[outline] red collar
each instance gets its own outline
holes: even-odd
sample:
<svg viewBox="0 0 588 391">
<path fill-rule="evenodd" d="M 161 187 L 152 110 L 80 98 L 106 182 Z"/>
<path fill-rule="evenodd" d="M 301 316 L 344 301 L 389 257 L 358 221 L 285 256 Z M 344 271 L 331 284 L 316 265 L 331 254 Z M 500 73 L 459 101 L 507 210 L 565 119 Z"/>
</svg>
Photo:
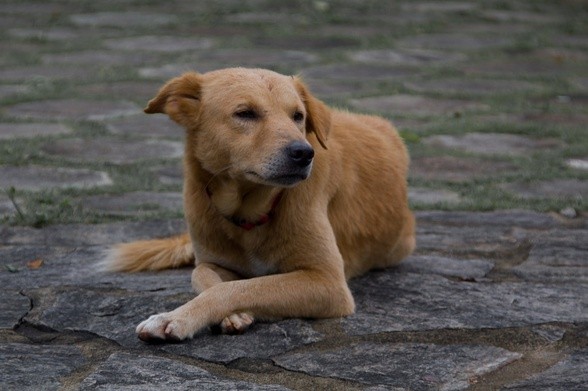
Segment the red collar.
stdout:
<svg viewBox="0 0 588 391">
<path fill-rule="evenodd" d="M 283 190 L 277 194 L 273 200 L 272 205 L 270 209 L 267 213 L 262 215 L 257 221 L 249 221 L 243 218 L 234 215 L 230 216 L 222 216 L 226 219 L 235 225 L 247 231 L 249 231 L 257 227 L 265 224 L 269 222 L 273 217 L 276 209 L 283 195 Z M 208 188 L 206 188 L 206 193 L 210 199 L 212 194 Z"/>
</svg>

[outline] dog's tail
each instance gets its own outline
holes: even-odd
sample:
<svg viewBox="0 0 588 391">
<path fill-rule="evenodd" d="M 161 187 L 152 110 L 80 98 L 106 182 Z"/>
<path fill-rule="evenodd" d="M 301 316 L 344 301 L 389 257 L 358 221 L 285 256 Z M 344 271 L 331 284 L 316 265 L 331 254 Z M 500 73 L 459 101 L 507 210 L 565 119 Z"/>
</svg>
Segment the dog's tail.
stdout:
<svg viewBox="0 0 588 391">
<path fill-rule="evenodd" d="M 115 271 L 134 272 L 152 270 L 150 271 L 182 267 L 190 265 L 194 263 L 194 251 L 189 236 L 185 233 L 184 235 L 163 239 L 147 240 L 121 244 L 115 246 L 108 250 L 104 260 L 100 263 L 99 268 L 104 271 Z"/>
</svg>

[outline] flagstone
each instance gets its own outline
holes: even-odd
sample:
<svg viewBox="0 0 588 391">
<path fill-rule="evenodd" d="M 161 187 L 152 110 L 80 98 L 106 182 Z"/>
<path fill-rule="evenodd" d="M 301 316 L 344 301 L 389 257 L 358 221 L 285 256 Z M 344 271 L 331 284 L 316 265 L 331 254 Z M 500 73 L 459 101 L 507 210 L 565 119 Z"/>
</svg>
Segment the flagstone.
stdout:
<svg viewBox="0 0 588 391">
<path fill-rule="evenodd" d="M 127 101 L 105 100 L 67 99 L 62 100 L 35 101 L 18 104 L 6 107 L 6 111 L 9 116 L 21 119 L 50 120 L 84 120 L 97 121 L 140 113 L 141 109 L 135 104 Z"/>
<path fill-rule="evenodd" d="M 153 159 L 175 159 L 180 158 L 183 154 L 184 148 L 183 143 L 163 140 L 145 140 L 137 141 L 103 137 L 91 139 L 65 139 L 44 143 L 41 147 L 41 151 L 50 156 L 71 161 L 88 162 L 99 162 L 115 164 L 126 164 Z"/>
<path fill-rule="evenodd" d="M 30 138 L 51 136 L 67 134 L 74 132 L 71 128 L 63 124 L 36 122 L 38 123 L 0 123 L 0 140 L 5 140 L 21 138 Z"/>
<path fill-rule="evenodd" d="M 86 169 L 80 169 L 56 167 L 36 166 L 0 166 L 0 188 L 5 189 L 12 187 L 18 190 L 38 191 L 46 189 L 57 188 L 87 188 L 108 186 L 113 183 L 109 175 L 105 172 Z"/>
</svg>

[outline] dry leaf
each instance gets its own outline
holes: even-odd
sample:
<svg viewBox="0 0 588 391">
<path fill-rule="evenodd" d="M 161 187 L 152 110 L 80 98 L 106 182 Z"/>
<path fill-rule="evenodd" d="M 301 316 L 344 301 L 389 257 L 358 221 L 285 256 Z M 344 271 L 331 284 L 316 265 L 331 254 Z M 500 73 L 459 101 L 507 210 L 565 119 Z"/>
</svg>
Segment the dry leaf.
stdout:
<svg viewBox="0 0 588 391">
<path fill-rule="evenodd" d="M 27 262 L 27 267 L 31 270 L 35 270 L 40 268 L 44 263 L 43 259 L 37 259 Z"/>
</svg>

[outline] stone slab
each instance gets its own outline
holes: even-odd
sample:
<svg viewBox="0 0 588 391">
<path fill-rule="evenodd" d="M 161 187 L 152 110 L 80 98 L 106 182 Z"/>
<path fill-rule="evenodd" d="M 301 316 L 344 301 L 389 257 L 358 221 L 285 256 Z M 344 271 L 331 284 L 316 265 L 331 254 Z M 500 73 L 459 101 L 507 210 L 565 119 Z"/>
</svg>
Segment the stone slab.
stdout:
<svg viewBox="0 0 588 391">
<path fill-rule="evenodd" d="M 128 135 L 143 138 L 161 138 L 182 139 L 184 135 L 184 130 L 177 124 L 164 115 L 144 115 L 131 116 L 108 121 L 106 124 L 108 129 L 111 133 Z"/>
<path fill-rule="evenodd" d="M 588 158 L 585 158 L 581 159 L 567 159 L 566 164 L 570 167 L 575 169 L 587 171 L 588 169 Z"/>
<path fill-rule="evenodd" d="M 23 292 L 35 302 L 33 309 L 23 318 L 28 323 L 61 332 L 66 331 L 86 331 L 113 340 L 122 345 L 135 348 L 142 345 L 135 334 L 135 328 L 143 320 L 156 313 L 173 310 L 190 299 L 189 275 L 186 276 L 183 293 L 176 289 L 161 289 L 157 290 L 156 286 L 150 287 L 150 291 L 129 291 L 106 285 L 99 288 L 83 289 L 78 286 L 73 288 L 50 288 L 38 290 L 28 289 Z"/>
<path fill-rule="evenodd" d="M 0 123 L 0 140 L 14 139 L 19 138 L 32 138 L 68 134 L 73 131 L 71 128 L 63 124 L 49 123 L 42 123 Z"/>
<path fill-rule="evenodd" d="M 588 305 L 588 285 L 535 284 L 503 282 L 485 283 L 462 281 L 451 281 L 441 276 L 408 273 L 402 274 L 389 270 L 372 273 L 351 281 L 350 286 L 356 299 L 356 314 L 343 319 L 340 325 L 350 335 L 363 335 L 385 332 L 415 330 L 500 328 L 536 325 L 551 322 L 584 322 L 588 320 L 588 314 L 584 310 Z"/>
<path fill-rule="evenodd" d="M 555 390 L 553 391 L 584 390 L 588 381 L 588 349 L 579 349 L 574 351 L 561 361 L 545 371 L 533 376 L 529 379 L 504 387 L 504 390 Z"/>
<path fill-rule="evenodd" d="M 509 45 L 513 42 L 510 38 L 493 35 L 468 35 L 453 33 L 439 33 L 434 34 L 410 36 L 399 40 L 397 44 L 399 47 L 414 48 L 421 48 L 440 49 L 462 51 L 477 51 L 497 48 Z"/>
<path fill-rule="evenodd" d="M 467 111 L 479 111 L 487 110 L 488 106 L 474 101 L 470 101 L 453 99 L 438 99 L 421 96 L 398 94 L 399 95 L 388 96 L 370 97 L 351 100 L 351 104 L 358 109 L 382 113 L 391 113 L 403 115 L 407 114 L 425 116 L 453 115 Z"/>
<path fill-rule="evenodd" d="M 436 147 L 451 148 L 471 153 L 475 153 L 485 155 L 507 155 L 516 156 L 527 155 L 546 150 L 560 147 L 563 143 L 554 139 L 535 139 L 519 135 L 495 133 L 470 133 L 463 135 L 437 135 L 428 137 L 422 140 L 425 144 Z"/>
<path fill-rule="evenodd" d="M 494 263 L 486 260 L 467 259 L 469 260 L 435 256 L 425 256 L 413 255 L 404 260 L 397 268 L 398 272 L 426 274 L 435 274 L 450 277 L 455 277 L 464 280 L 472 280 L 484 278 L 494 267 Z"/>
<path fill-rule="evenodd" d="M 2 343 L 0 347 L 0 383 L 0 389 L 7 390 L 20 390 L 35 391 L 40 389 L 47 390 L 60 390 L 63 386 L 61 379 L 81 367 L 87 362 L 79 348 L 72 346 L 48 345 L 44 346 L 15 343 Z"/>
<path fill-rule="evenodd" d="M 239 12 L 231 15 L 227 15 L 226 20 L 227 22 L 241 24 L 252 24 L 256 25 L 261 23 L 264 24 L 290 24 L 300 22 L 301 17 L 296 17 L 290 13 L 278 12 L 269 12 L 258 11 L 254 12 Z"/>
<path fill-rule="evenodd" d="M 42 16 L 50 17 L 50 15 L 55 14 L 63 13 L 67 11 L 67 6 L 62 4 L 42 3 L 38 4 L 27 2 L 17 3 L 6 3 L 1 5 L 1 10 L 6 13 L 13 17 L 15 17 L 19 14 Z"/>
<path fill-rule="evenodd" d="M 476 116 L 475 119 L 480 122 L 484 122 L 502 124 L 519 124 L 525 126 L 531 124 L 536 124 L 540 126 L 550 125 L 554 125 L 572 127 L 581 127 L 588 122 L 588 115 L 577 113 L 537 112 L 526 112 L 528 113 L 511 114 L 503 113 L 491 114 L 487 114 L 480 116 Z"/>
<path fill-rule="evenodd" d="M 292 319 L 273 323 L 262 323 L 253 325 L 244 335 L 216 335 L 205 332 L 197 336 L 194 340 L 178 345 L 166 345 L 161 348 L 170 353 L 183 355 L 214 362 L 228 363 L 241 358 L 268 359 L 276 355 L 323 340 L 323 335 L 313 330 L 311 322 L 298 319 Z"/>
<path fill-rule="evenodd" d="M 522 228 L 530 230 L 545 230 L 555 228 L 559 226 L 558 222 L 552 215 L 526 210 L 500 210 L 491 212 L 480 212 L 474 213 L 459 211 L 452 212 L 438 211 L 420 211 L 416 213 L 418 222 L 417 227 L 420 226 L 432 228 L 439 225 L 444 225 L 451 228 L 455 227 L 484 228 L 493 229 L 502 227 L 507 228 Z"/>
<path fill-rule="evenodd" d="M 55 53 L 44 54 L 41 58 L 42 62 L 47 65 L 53 66 L 57 64 L 62 66 L 74 64 L 88 66 L 99 64 L 103 67 L 110 66 L 145 66 L 145 64 L 156 61 L 157 56 L 151 53 L 144 52 L 134 53 L 130 53 L 125 51 L 119 52 L 108 50 L 85 50 L 81 51 L 53 54 Z"/>
<path fill-rule="evenodd" d="M 7 31 L 9 35 L 17 38 L 28 39 L 44 40 L 61 42 L 62 41 L 71 41 L 79 36 L 75 30 L 67 28 L 52 28 L 46 29 L 24 28 L 13 28 Z"/>
<path fill-rule="evenodd" d="M 155 96 L 162 85 L 161 81 L 150 81 L 142 80 L 140 81 L 130 81 L 106 83 L 97 83 L 77 86 L 75 89 L 76 92 L 84 96 L 90 96 L 104 98 L 109 98 L 116 97 L 119 99 L 126 99 L 141 102 L 146 106 L 148 101 Z M 145 115 L 142 111 L 135 116 Z"/>
<path fill-rule="evenodd" d="M 278 34 L 258 34 L 254 35 L 249 39 L 254 46 L 266 49 L 275 49 L 280 50 L 284 48 L 293 48 L 301 50 L 318 52 L 325 51 L 329 51 L 337 49 L 350 49 L 358 46 L 361 42 L 358 36 L 319 36 L 311 31 L 307 31 L 303 33 L 286 35 Z M 292 18 L 290 15 L 290 25 Z"/>
<path fill-rule="evenodd" d="M 527 77 L 568 77 L 574 74 L 579 74 L 578 70 L 586 67 L 588 60 L 583 53 L 575 59 L 574 52 L 562 51 L 558 52 L 550 51 L 537 51 L 529 53 L 527 52 L 505 58 L 492 59 L 477 63 L 476 62 L 459 64 L 456 67 L 462 70 L 466 75 L 503 77 L 505 75 L 512 77 L 522 76 Z"/>
<path fill-rule="evenodd" d="M 286 388 L 276 385 L 261 385 L 240 381 L 226 379 L 216 376 L 201 368 L 174 360 L 161 357 L 130 354 L 130 353 L 117 352 L 113 354 L 95 370 L 81 382 L 80 389 L 87 390 L 103 390 L 128 389 L 148 391 L 173 390 L 183 391 L 194 390 L 210 391 L 215 390 L 287 390 Z"/>
<path fill-rule="evenodd" d="M 111 339 L 124 346 L 131 348 L 145 346 L 136 336 L 135 329 L 138 324 L 152 314 L 173 310 L 194 297 L 189 282 L 190 272 L 186 271 L 183 285 L 184 292 L 179 292 L 177 286 L 170 290 L 151 286 L 149 290 L 138 291 L 127 291 L 115 288 L 73 289 L 53 288 L 49 290 L 25 292 L 37 303 L 35 307 L 25 318 L 27 322 L 60 331 L 70 330 L 77 331 L 86 331 Z M 165 344 L 157 347 L 161 350 L 171 353 L 222 363 L 227 363 L 243 357 L 266 358 L 321 340 L 323 335 L 313 330 L 309 322 L 297 319 L 267 324 L 256 324 L 244 335 L 214 335 L 208 330 L 201 331 L 194 339 L 180 344 Z M 79 304 L 84 302 L 83 309 Z"/>
<path fill-rule="evenodd" d="M 493 80 L 460 78 L 458 79 L 428 80 L 424 80 L 405 82 L 404 86 L 409 89 L 421 93 L 426 93 L 457 94 L 480 95 L 482 96 L 494 94 L 510 94 L 520 92 L 539 92 L 544 88 L 540 84 L 517 80 Z"/>
<path fill-rule="evenodd" d="M 410 66 L 443 65 L 466 60 L 467 55 L 460 53 L 422 49 L 380 49 L 378 50 L 363 50 L 350 52 L 348 56 L 354 61 L 362 63 Z"/>
<path fill-rule="evenodd" d="M 166 64 L 158 66 L 148 67 L 143 67 L 138 70 L 138 73 L 142 78 L 167 80 L 180 75 L 187 72 L 191 72 L 196 70 L 194 64 L 190 63 L 184 63 L 180 64 L 174 63 L 172 64 Z M 214 68 L 205 66 L 199 66 L 197 71 L 202 73 L 214 70 Z"/>
<path fill-rule="evenodd" d="M 541 336 L 545 340 L 551 343 L 559 341 L 564 337 L 566 333 L 566 329 L 552 324 L 547 324 L 543 325 L 539 325 L 531 328 L 532 332 Z"/>
<path fill-rule="evenodd" d="M 538 181 L 527 183 L 520 182 L 514 183 L 500 184 L 501 188 L 512 193 L 521 198 L 526 199 L 551 198 L 556 198 L 582 200 L 588 195 L 588 181 L 569 179 L 554 179 L 556 180 Z"/>
<path fill-rule="evenodd" d="M 16 212 L 16 210 L 12 202 L 8 197 L 1 193 L 0 194 L 0 219 L 7 216 L 11 215 Z"/>
<path fill-rule="evenodd" d="M 585 35 L 581 34 L 565 34 L 561 35 L 554 35 L 553 42 L 559 45 L 570 46 L 581 48 L 588 48 L 588 41 Z"/>
<path fill-rule="evenodd" d="M 132 192 L 119 195 L 100 195 L 85 197 L 79 201 L 84 209 L 111 215 L 126 215 L 135 216 L 138 214 L 145 214 L 162 210 L 169 210 L 179 212 L 183 212 L 183 198 L 181 193 L 163 192 Z"/>
<path fill-rule="evenodd" d="M 118 27 L 122 28 L 145 27 L 156 27 L 177 23 L 178 19 L 176 15 L 170 14 L 142 12 L 136 11 L 110 12 L 102 12 L 83 14 L 75 14 L 70 16 L 70 20 L 76 25 L 80 26 L 97 27 Z"/>
<path fill-rule="evenodd" d="M 531 34 L 533 30 L 533 26 L 525 24 L 513 23 L 509 23 L 501 24 L 499 28 L 498 28 L 496 23 L 488 21 L 483 21 L 479 19 L 478 20 L 455 24 L 448 26 L 446 32 L 467 35 L 478 35 L 487 36 L 492 34 L 497 35 L 515 37 L 522 34 Z"/>
<path fill-rule="evenodd" d="M 175 164 L 173 165 L 168 165 L 159 167 L 155 167 L 151 170 L 157 177 L 160 182 L 167 185 L 174 185 L 178 186 L 183 184 L 183 164 Z"/>
<path fill-rule="evenodd" d="M 585 93 L 588 92 L 588 77 L 575 77 L 570 79 L 570 84 L 572 84 L 573 88 L 581 91 Z"/>
<path fill-rule="evenodd" d="M 70 64 L 56 64 L 46 65 L 26 65 L 15 67 L 6 68 L 0 70 L 0 79 L 11 83 L 18 82 L 30 82 L 32 83 L 42 81 L 66 81 L 86 82 L 96 77 L 100 72 L 100 68 L 97 64 L 89 65 L 83 68 L 74 66 Z M 34 51 L 36 49 L 30 49 Z"/>
<path fill-rule="evenodd" d="M 533 244 L 528 257 L 525 262 L 513 268 L 513 270 L 517 275 L 526 280 L 535 281 L 571 281 L 588 282 L 588 240 L 588 230 L 584 229 L 576 229 L 572 230 L 555 230 L 548 233 L 539 235 L 534 239 Z"/>
<path fill-rule="evenodd" d="M 81 224 L 50 225 L 41 230 L 28 227 L 16 226 L 12 227 L 0 225 L 0 239 L 2 244 L 20 246 L 36 246 L 42 243 L 58 247 L 80 247 L 100 245 L 108 245 L 128 241 L 158 237 L 165 237 L 180 234 L 186 232 L 186 226 L 183 219 L 170 219 L 166 220 L 156 220 L 140 222 L 123 222 L 91 225 Z"/>
<path fill-rule="evenodd" d="M 18 85 L 0 85 L 0 99 L 4 99 L 13 97 L 22 94 L 24 94 L 30 91 L 30 89 L 28 86 Z"/>
<path fill-rule="evenodd" d="M 317 79 L 321 80 L 325 79 L 338 80 L 363 80 L 363 82 L 396 80 L 401 79 L 418 74 L 418 70 L 412 67 L 403 67 L 384 65 L 358 64 L 344 64 L 326 65 L 304 69 L 301 75 L 305 78 L 311 80 Z"/>
<path fill-rule="evenodd" d="M 513 222 L 512 226 L 494 226 L 490 224 L 481 226 L 465 224 L 461 226 L 427 224 L 419 220 L 417 224 L 417 234 L 418 238 L 417 251 L 421 254 L 438 255 L 448 257 L 491 259 L 495 260 L 506 259 L 515 257 L 520 258 L 527 254 L 529 243 L 533 236 L 525 229 L 518 229 L 517 223 Z"/>
<path fill-rule="evenodd" d="M 322 99 L 330 100 L 330 101 L 350 98 L 356 94 L 369 95 L 377 94 L 379 91 L 378 83 L 370 83 L 362 82 L 359 80 L 335 79 L 322 79 L 316 78 L 312 79 L 304 77 L 307 75 L 302 74 L 303 79 L 314 95 Z"/>
<path fill-rule="evenodd" d="M 141 113 L 141 109 L 133 103 L 124 101 L 96 101 L 80 99 L 67 99 L 63 100 L 37 101 L 22 103 L 6 107 L 7 116 L 24 119 L 51 120 L 85 120 L 98 121 Z"/>
<path fill-rule="evenodd" d="M 417 187 L 409 187 L 408 195 L 410 202 L 418 204 L 432 205 L 441 204 L 456 204 L 462 201 L 461 196 L 457 193 L 449 190 L 443 189 L 436 189 Z"/>
<path fill-rule="evenodd" d="M 464 158 L 449 156 L 428 156 L 424 157 L 415 157 L 411 159 L 410 172 L 410 177 L 415 178 L 424 179 L 430 181 L 445 181 L 455 183 L 469 182 L 478 179 L 490 178 L 501 173 L 506 172 L 512 173 L 517 171 L 517 167 L 507 162 L 492 160 L 487 160 L 472 158 Z"/>
<path fill-rule="evenodd" d="M 103 41 L 106 48 L 118 50 L 135 51 L 148 51 L 162 53 L 169 53 L 196 50 L 203 50 L 210 49 L 213 45 L 213 40 L 208 38 L 186 37 L 160 35 L 160 36 L 151 35 L 149 36 L 142 36 L 126 38 L 108 39 Z"/>
<path fill-rule="evenodd" d="M 4 288 L 0 293 L 1 300 L 0 303 L 0 329 L 11 329 L 18 324 L 19 320 L 27 314 L 31 307 L 31 303 L 28 297 L 24 296 L 17 291 L 6 290 Z M 0 271 L 0 273 L 5 273 L 10 272 L 7 269 Z M 4 268 L 6 265 L 2 265 Z"/>
<path fill-rule="evenodd" d="M 185 294 L 191 291 L 190 280 L 191 271 L 189 268 L 157 272 L 147 272 L 138 274 L 108 273 L 100 270 L 100 262 L 106 257 L 109 247 L 105 245 L 79 248 L 73 247 L 42 245 L 33 245 L 28 247 L 12 246 L 1 246 L 0 251 L 0 280 L 3 292 L 13 297 L 7 297 L 6 301 L 18 303 L 9 314 L 7 322 L 15 324 L 28 310 L 22 313 L 26 306 L 24 299 L 30 300 L 28 296 L 18 297 L 14 295 L 18 292 L 28 292 L 38 289 L 42 292 L 48 293 L 47 288 L 54 286 L 82 286 L 86 289 L 106 290 L 126 290 L 134 292 L 142 292 L 161 291 L 168 295 Z M 38 267 L 30 267 L 30 262 L 43 261 Z M 36 291 L 28 295 L 34 300 Z M 158 295 L 151 295 L 152 300 Z M 40 301 L 47 297 L 42 295 Z"/>
<path fill-rule="evenodd" d="M 482 12 L 482 17 L 502 23 L 511 23 L 515 22 L 532 23 L 544 26 L 549 24 L 560 23 L 563 21 L 564 17 L 552 12 L 547 13 L 545 12 L 535 12 L 519 10 L 486 10 Z"/>
<path fill-rule="evenodd" d="M 78 169 L 57 167 L 25 166 L 4 166 L 0 168 L 0 188 L 6 189 L 13 187 L 18 190 L 36 191 L 53 188 L 90 188 L 95 187 L 108 186 L 113 183 L 109 175 L 105 172 L 86 169 Z"/>
<path fill-rule="evenodd" d="M 319 59 L 318 55 L 311 52 L 300 50 L 289 50 L 277 49 L 273 50 L 254 48 L 248 48 L 246 49 L 221 49 L 213 51 L 200 52 L 193 55 L 194 64 L 197 66 L 202 63 L 219 68 L 233 66 L 260 67 L 273 68 L 278 66 L 283 67 L 293 67 L 295 72 L 299 70 L 299 68 L 316 63 Z"/>
<path fill-rule="evenodd" d="M 462 345 L 450 345 L 446 346 L 430 344 L 402 343 L 398 344 L 365 342 L 361 342 L 340 348 L 333 348 L 323 351 L 304 353 L 290 353 L 274 359 L 277 364 L 285 368 L 316 376 L 335 377 L 360 382 L 365 384 L 391 387 L 395 390 L 427 390 L 431 389 L 452 390 L 465 390 L 471 385 L 470 379 L 493 371 L 520 358 L 521 354 L 490 346 Z"/>
<path fill-rule="evenodd" d="M 430 2 L 406 3 L 400 5 L 400 9 L 405 12 L 429 13 L 433 12 L 434 13 L 439 12 L 448 13 L 462 13 L 472 11 L 477 9 L 480 7 L 476 4 L 473 4 L 469 2 L 448 1 L 443 3 L 435 2 Z"/>
<path fill-rule="evenodd" d="M 103 162 L 115 164 L 127 164 L 134 163 L 151 159 L 175 159 L 183 156 L 184 147 L 182 143 L 178 142 L 159 140 L 133 141 L 123 140 L 112 138 L 101 137 L 92 139 L 76 139 L 58 140 L 46 143 L 41 146 L 41 151 L 49 156 L 72 161 L 87 162 Z"/>
</svg>

